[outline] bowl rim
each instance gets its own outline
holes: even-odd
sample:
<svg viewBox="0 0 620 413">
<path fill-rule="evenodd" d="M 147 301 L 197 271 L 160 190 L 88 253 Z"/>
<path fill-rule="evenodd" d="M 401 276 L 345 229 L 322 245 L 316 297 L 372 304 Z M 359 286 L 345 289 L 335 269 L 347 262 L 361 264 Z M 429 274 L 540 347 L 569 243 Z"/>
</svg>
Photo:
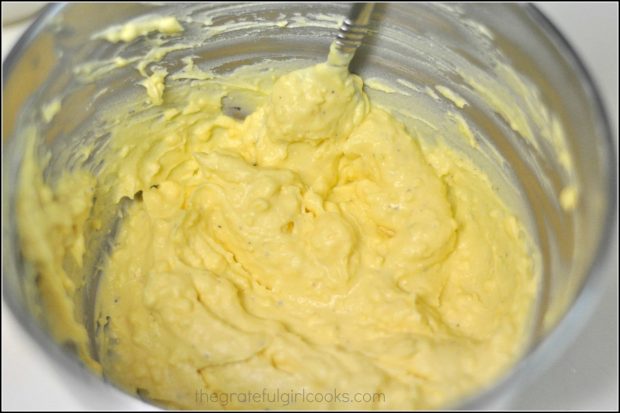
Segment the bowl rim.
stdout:
<svg viewBox="0 0 620 413">
<path fill-rule="evenodd" d="M 592 316 L 602 296 L 605 284 L 612 275 L 609 265 L 612 255 L 613 238 L 617 231 L 617 193 L 618 189 L 617 164 L 613 134 L 606 108 L 595 81 L 573 46 L 555 24 L 535 4 L 512 4 L 521 9 L 559 51 L 579 79 L 589 98 L 602 138 L 601 143 L 607 147 L 604 167 L 608 197 L 603 226 L 591 265 L 587 269 L 582 285 L 577 291 L 570 306 L 544 338 L 522 355 L 520 359 L 495 382 L 451 406 L 460 409 L 475 409 L 490 405 L 505 397 L 509 400 L 522 389 L 519 385 L 539 375 L 556 362 L 583 329 L 586 323 Z M 44 331 L 30 314 L 20 311 L 20 305 L 3 289 L 3 298 L 15 319 L 45 354 L 71 373 L 83 376 L 85 372 L 96 378 L 96 374 L 90 370 L 73 354 L 63 349 Z M 4 89 L 17 62 L 28 46 L 44 28 L 51 18 L 63 10 L 67 3 L 49 3 L 19 38 L 2 63 L 2 84 Z M 99 382 L 151 407 L 160 407 L 127 392 L 116 385 L 104 379 Z M 5 139 L 3 139 L 3 160 L 2 175 L 6 177 L 5 168 Z M 7 269 L 3 251 L 2 277 L 4 287 L 4 274 Z M 5 213 L 2 217 L 3 234 L 5 226 Z"/>
</svg>

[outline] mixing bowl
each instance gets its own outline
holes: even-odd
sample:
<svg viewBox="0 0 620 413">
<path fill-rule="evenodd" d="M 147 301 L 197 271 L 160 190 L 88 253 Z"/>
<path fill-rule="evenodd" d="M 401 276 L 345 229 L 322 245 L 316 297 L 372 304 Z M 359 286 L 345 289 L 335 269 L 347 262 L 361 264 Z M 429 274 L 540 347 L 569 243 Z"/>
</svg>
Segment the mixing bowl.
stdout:
<svg viewBox="0 0 620 413">
<path fill-rule="evenodd" d="M 610 129 L 598 94 L 584 66 L 563 37 L 535 7 L 516 4 L 379 4 L 367 39 L 350 67 L 365 79 L 379 79 L 382 85 L 368 88 L 371 98 L 391 108 L 409 127 L 432 139 L 445 138 L 440 131 L 425 127 L 426 121 L 450 110 L 461 115 L 450 125 L 456 130 L 465 124 L 471 139 L 451 143 L 470 155 L 486 169 L 496 171 L 498 190 L 515 208 L 532 235 L 540 277 L 539 292 L 526 351 L 507 374 L 489 387 L 459 403 L 459 407 L 497 407 L 511 397 L 520 386 L 551 363 L 580 330 L 601 293 L 610 253 L 609 244 L 615 217 L 615 161 Z M 63 171 L 86 168 L 97 173 L 97 154 L 81 158 L 79 148 L 86 143 L 102 149 L 107 141 L 105 109 L 144 93 L 139 83 L 143 79 L 133 64 L 117 65 L 119 56 L 132 64 L 134 56 L 144 57 L 157 34 L 152 33 L 129 42 L 110 43 L 96 37 L 103 29 L 146 15 L 175 15 L 184 26 L 184 34 L 166 40 L 167 53 L 150 59 L 173 73 L 183 67 L 182 57 L 193 56 L 196 66 L 223 74 L 241 66 L 264 61 L 293 60 L 298 67 L 323 61 L 340 19 L 350 7 L 344 4 L 280 3 L 235 4 L 51 4 L 23 36 L 9 56 L 4 66 L 3 145 L 3 296 L 13 313 L 36 341 L 72 375 L 84 379 L 93 393 L 108 385 L 82 368 L 72 346 L 51 340 L 44 316 L 38 315 L 27 285 L 35 276 L 33 266 L 23 258 L 16 218 L 16 201 L 20 168 L 25 148 L 23 133 L 35 126 L 37 153 L 51 153 L 42 180 L 52 183 Z M 79 318 L 93 339 L 94 300 L 100 271 L 85 271 L 86 286 L 80 293 Z M 58 111 L 50 108 L 58 97 L 62 103 Z"/>
</svg>

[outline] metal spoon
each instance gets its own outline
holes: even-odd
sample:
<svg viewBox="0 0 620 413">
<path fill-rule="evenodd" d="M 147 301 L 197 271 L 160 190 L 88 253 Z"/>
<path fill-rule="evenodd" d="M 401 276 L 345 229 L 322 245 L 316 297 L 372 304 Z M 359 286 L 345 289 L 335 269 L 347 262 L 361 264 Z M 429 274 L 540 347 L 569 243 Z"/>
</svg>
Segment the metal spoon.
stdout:
<svg viewBox="0 0 620 413">
<path fill-rule="evenodd" d="M 367 33 L 369 21 L 375 5 L 375 3 L 354 3 L 348 16 L 343 22 L 339 29 L 337 37 L 331 45 L 328 60 L 328 64 L 335 66 L 348 66 Z"/>
</svg>

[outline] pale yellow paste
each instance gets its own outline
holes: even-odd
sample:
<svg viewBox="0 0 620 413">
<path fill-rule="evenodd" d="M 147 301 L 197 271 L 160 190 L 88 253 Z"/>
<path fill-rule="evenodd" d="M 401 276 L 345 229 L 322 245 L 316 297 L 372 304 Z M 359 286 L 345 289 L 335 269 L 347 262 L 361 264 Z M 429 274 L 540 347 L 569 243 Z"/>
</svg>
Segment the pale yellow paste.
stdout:
<svg viewBox="0 0 620 413">
<path fill-rule="evenodd" d="M 95 36 L 95 38 L 102 38 L 112 43 L 125 42 L 130 42 L 135 39 L 153 32 L 158 32 L 166 35 L 177 34 L 183 32 L 183 28 L 176 18 L 171 16 L 166 17 L 140 18 L 122 25 L 114 26 L 107 29 L 103 32 Z"/>
<path fill-rule="evenodd" d="M 447 146 L 436 145 L 423 153 L 417 141 L 391 114 L 371 104 L 362 89 L 362 80 L 341 67 L 323 64 L 278 76 L 255 73 L 257 77 L 205 79 L 202 88 L 164 85 L 165 78 L 145 84 L 153 104 L 162 104 L 162 117 L 120 122 L 114 131 L 97 178 L 80 175 L 62 177 L 56 189 L 62 197 L 42 196 L 53 190 L 38 180 L 19 207 L 23 216 L 37 196 L 54 208 L 36 219 L 21 219 L 20 227 L 31 247 L 25 255 L 40 264 L 42 295 L 55 294 L 52 278 L 62 271 L 62 256 L 78 260 L 84 252 L 82 236 L 92 191 L 113 206 L 123 199 L 131 199 L 103 272 L 97 304 L 97 354 L 88 362 L 101 366 L 107 379 L 155 403 L 178 408 L 431 408 L 445 406 L 489 384 L 512 364 L 524 348 L 536 283 L 527 237 L 520 222 L 494 191 L 487 176 L 470 161 Z M 245 392 L 303 392 L 384 395 L 371 402 L 302 401 L 286 404 L 253 399 L 243 402 L 229 394 Z M 238 89 L 250 90 L 262 97 L 251 115 L 242 121 L 222 113 L 222 97 Z M 39 228 L 53 216 L 56 230 L 66 227 L 71 238 L 48 252 Z M 81 331 L 74 338 L 85 360 L 87 341 Z M 204 393 L 229 395 L 226 403 L 196 396 Z M 64 323 L 71 324 L 71 308 L 61 299 Z M 100 227 L 95 210 L 88 219 Z M 60 289 L 70 296 L 72 284 Z"/>
</svg>

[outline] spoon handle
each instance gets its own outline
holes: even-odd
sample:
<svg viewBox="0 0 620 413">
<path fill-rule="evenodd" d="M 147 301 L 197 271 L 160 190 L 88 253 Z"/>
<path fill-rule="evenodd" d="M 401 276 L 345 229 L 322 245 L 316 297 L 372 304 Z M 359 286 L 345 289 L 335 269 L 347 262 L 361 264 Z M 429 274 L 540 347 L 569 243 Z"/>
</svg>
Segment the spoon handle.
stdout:
<svg viewBox="0 0 620 413">
<path fill-rule="evenodd" d="M 347 65 L 352 59 L 357 49 L 361 44 L 368 30 L 368 25 L 375 3 L 354 3 L 349 14 L 340 27 L 338 35 L 332 45 L 332 49 L 341 57 L 338 60 L 342 66 Z"/>
</svg>

